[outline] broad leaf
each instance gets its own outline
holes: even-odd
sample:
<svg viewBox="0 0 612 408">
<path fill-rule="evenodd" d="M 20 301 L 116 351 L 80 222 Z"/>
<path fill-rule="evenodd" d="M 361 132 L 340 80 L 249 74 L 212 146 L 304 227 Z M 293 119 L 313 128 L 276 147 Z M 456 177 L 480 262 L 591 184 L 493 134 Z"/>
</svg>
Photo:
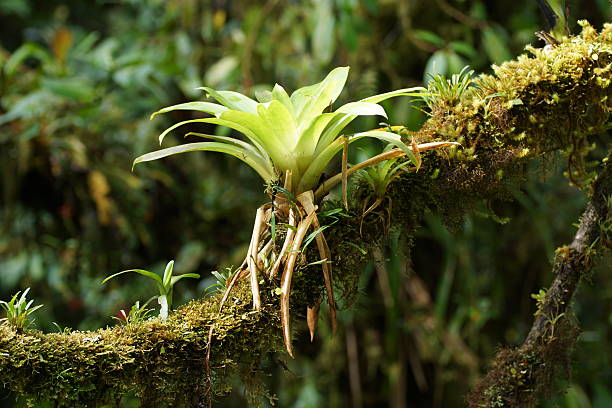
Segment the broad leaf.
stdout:
<svg viewBox="0 0 612 408">
<path fill-rule="evenodd" d="M 305 156 L 312 157 L 314 154 L 318 143 L 324 131 L 329 124 L 343 114 L 331 113 L 323 113 L 317 117 L 311 122 L 309 127 L 304 130 L 300 136 L 298 143 L 295 150 L 299 158 Z M 305 169 L 301 167 L 300 171 L 303 172 Z M 308 165 L 310 161 L 309 159 L 305 164 Z"/>
<path fill-rule="evenodd" d="M 367 102 L 378 103 L 391 98 L 402 96 L 421 96 L 423 88 L 421 87 L 413 87 L 411 88 L 405 88 L 380 94 L 375 95 L 365 98 L 360 101 Z"/>
<path fill-rule="evenodd" d="M 272 98 L 282 103 L 287 109 L 295 120 L 296 120 L 294 107 L 289 96 L 283 87 L 276 83 L 272 91 Z"/>
<path fill-rule="evenodd" d="M 306 191 L 315 187 L 319 181 L 321 175 L 333 157 L 341 151 L 343 147 L 343 138 L 337 138 L 313 158 L 312 162 L 304 173 L 298 187 L 298 191 Z M 402 142 L 400 136 L 394 133 L 381 131 L 370 131 L 356 134 L 348 138 L 349 144 L 365 137 L 372 137 L 392 144 L 400 148 L 405 152 L 407 156 L 412 162 L 416 163 L 416 158 L 408 146 Z"/>
<path fill-rule="evenodd" d="M 347 80 L 349 67 L 340 67 L 331 71 L 322 82 L 296 90 L 291 96 L 291 101 L 295 109 L 296 116 L 298 117 L 298 123 L 308 122 L 313 118 L 322 113 L 325 108 L 333 104 L 340 94 Z"/>
<path fill-rule="evenodd" d="M 282 141 L 282 139 L 277 138 L 276 132 L 272 132 L 267 126 L 267 122 L 261 117 L 257 115 L 233 110 L 228 110 L 220 115 L 220 119 L 225 120 L 227 126 L 239 131 L 249 138 L 253 138 L 269 156 L 276 167 L 281 169 L 292 168 L 292 163 L 289 159 L 288 147 Z M 261 108 L 265 109 L 265 105 L 261 105 Z M 209 120 L 210 124 L 216 121 Z M 282 174 L 282 169 L 278 172 Z"/>
<path fill-rule="evenodd" d="M 221 136 L 205 134 L 194 132 L 190 132 L 185 135 L 185 137 L 192 136 L 196 136 L 202 138 L 208 139 L 233 145 L 243 148 L 246 150 L 250 151 L 254 154 L 260 156 L 264 162 L 269 160 L 269 156 L 264 152 L 265 156 L 262 156 L 262 152 L 253 145 L 249 143 L 239 139 L 231 137 L 225 136 Z"/>
</svg>

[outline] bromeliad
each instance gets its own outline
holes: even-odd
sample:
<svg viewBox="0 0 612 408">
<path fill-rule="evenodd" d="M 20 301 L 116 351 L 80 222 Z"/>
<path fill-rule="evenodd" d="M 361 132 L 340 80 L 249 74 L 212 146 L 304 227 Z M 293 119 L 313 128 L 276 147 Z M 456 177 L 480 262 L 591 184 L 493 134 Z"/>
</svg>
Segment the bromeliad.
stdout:
<svg viewBox="0 0 612 408">
<path fill-rule="evenodd" d="M 331 113 L 327 109 L 336 101 L 346 83 L 349 67 L 340 67 L 331 71 L 322 82 L 298 89 L 290 95 L 278 83 L 272 90 L 255 100 L 234 91 L 220 91 L 207 87 L 201 88 L 219 103 L 190 102 L 164 108 L 152 115 L 179 110 L 200 111 L 214 116 L 180 122 L 166 129 L 159 137 L 160 144 L 169 132 L 186 124 L 201 123 L 225 126 L 244 134 L 246 140 L 230 137 L 196 133 L 187 133 L 208 140 L 203 142 L 189 143 L 152 152 L 136 158 L 134 164 L 191 151 L 217 151 L 237 157 L 256 171 L 270 188 L 271 201 L 258 208 L 247 255 L 240 269 L 231 279 L 221 302 L 222 307 L 236 282 L 249 276 L 254 308 L 258 311 L 261 307 L 258 273 L 264 273 L 270 279 L 275 279 L 281 270 L 280 286 L 281 312 L 284 341 L 288 353 L 293 357 L 290 334 L 289 298 L 293 275 L 305 237 L 309 230 L 318 231 L 315 238 L 321 262 L 332 326 L 336 327 L 334 296 L 332 286 L 331 254 L 317 217 L 317 204 L 334 186 L 342 181 L 344 195 L 346 191 L 346 179 L 353 169 L 347 169 L 345 158 L 343 172 L 320 185 L 322 174 L 330 162 L 340 151 L 346 152 L 348 145 L 362 138 L 375 138 L 395 146 L 394 157 L 405 156 L 417 166 L 419 150 L 439 148 L 455 144 L 451 142 L 440 142 L 409 146 L 395 133 L 379 130 L 363 132 L 350 135 L 342 135 L 343 130 L 358 116 L 367 115 L 388 116 L 379 102 L 393 97 L 409 95 L 422 95 L 422 88 L 407 88 L 377 95 L 343 105 Z M 277 248 L 274 241 L 274 227 L 281 223 L 287 226 L 284 242 Z M 307 310 L 310 333 L 313 337 L 318 310 L 317 305 Z M 388 151 L 367 161 L 366 165 L 372 165 L 388 159 Z"/>
</svg>

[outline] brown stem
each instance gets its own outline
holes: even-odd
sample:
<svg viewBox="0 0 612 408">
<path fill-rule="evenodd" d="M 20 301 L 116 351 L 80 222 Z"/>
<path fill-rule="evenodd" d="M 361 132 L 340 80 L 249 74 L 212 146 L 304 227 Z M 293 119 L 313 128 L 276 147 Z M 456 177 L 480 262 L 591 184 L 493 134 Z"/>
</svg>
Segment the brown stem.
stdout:
<svg viewBox="0 0 612 408">
<path fill-rule="evenodd" d="M 404 156 L 405 154 L 400 148 L 395 148 L 380 154 L 353 166 L 347 169 L 346 176 L 342 172 L 328 179 L 322 184 L 317 189 L 315 193 L 315 200 L 318 201 L 334 187 L 342 181 L 343 177 L 347 177 L 362 169 L 376 164 L 382 161 Z M 422 151 L 441 148 L 459 144 L 455 142 L 431 142 L 417 145 L 418 151 Z M 413 148 L 411 145 L 410 147 L 411 151 Z"/>
</svg>

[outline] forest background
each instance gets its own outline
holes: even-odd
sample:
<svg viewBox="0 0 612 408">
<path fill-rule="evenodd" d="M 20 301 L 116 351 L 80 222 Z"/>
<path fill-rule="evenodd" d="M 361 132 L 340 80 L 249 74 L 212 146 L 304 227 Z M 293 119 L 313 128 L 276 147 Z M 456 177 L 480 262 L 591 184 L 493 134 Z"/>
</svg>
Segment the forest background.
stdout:
<svg viewBox="0 0 612 408">
<path fill-rule="evenodd" d="M 490 2 L 475 0 L 404 1 L 400 0 L 268 1 L 127 0 L 65 1 L 2 0 L 0 8 L 0 297 L 6 300 L 18 290 L 31 287 L 29 296 L 45 306 L 36 313 L 36 327 L 47 332 L 69 327 L 85 331 L 117 323 L 110 317 L 155 294 L 153 285 L 134 276 L 102 286 L 101 279 L 122 269 L 141 268 L 158 271 L 172 258 L 178 273 L 198 272 L 202 279 L 178 284 L 175 303 L 207 295 L 217 280 L 210 272 L 239 264 L 247 249 L 254 208 L 264 202 L 263 186 L 253 171 L 222 155 L 195 153 L 139 166 L 133 173 L 130 165 L 136 156 L 155 149 L 158 131 L 188 116 L 184 113 L 149 121 L 150 113 L 162 107 L 204 97 L 195 88 L 202 85 L 252 94 L 279 82 L 288 90 L 320 81 L 332 67 L 350 65 L 349 85 L 340 98 L 347 101 L 398 88 L 420 85 L 436 72 L 449 76 L 468 65 L 477 72 L 491 72 L 490 65 L 516 57 L 528 43 L 543 46 L 533 33 L 544 26 L 535 1 Z M 550 285 L 553 249 L 570 241 L 586 197 L 564 177 L 565 159 L 560 156 L 537 163 L 525 170 L 527 182 L 514 188 L 512 201 L 483 203 L 481 210 L 448 229 L 439 214 L 430 214 L 413 244 L 412 263 L 405 261 L 400 240 L 392 239 L 386 266 L 364 268 L 357 302 L 339 313 L 339 330 L 333 337 L 324 324 L 313 345 L 305 335 L 296 336 L 297 361 L 282 355 L 270 359 L 268 384 L 280 407 L 458 407 L 500 345 L 519 345 L 529 328 L 537 305 L 531 295 Z M 580 289 L 573 309 L 582 328 L 567 392 L 543 402 L 542 407 L 603 408 L 612 406 L 612 283 L 608 259 Z M 596 28 L 612 18 L 609 0 L 570 1 L 570 27 L 576 33 L 576 19 L 588 19 Z M 427 115 L 408 97 L 385 104 L 391 123 L 417 130 Z M 383 147 L 369 141 L 352 150 L 351 161 L 358 161 Z M 238 390 L 217 403 L 219 407 L 241 407 L 245 404 Z M 21 406 L 9 392 L 0 388 L 0 407 Z M 354 130 L 379 127 L 378 118 L 356 120 Z M 136 403 L 127 396 L 122 405 L 129 407 Z M 609 133 L 599 138 L 609 144 Z"/>
</svg>

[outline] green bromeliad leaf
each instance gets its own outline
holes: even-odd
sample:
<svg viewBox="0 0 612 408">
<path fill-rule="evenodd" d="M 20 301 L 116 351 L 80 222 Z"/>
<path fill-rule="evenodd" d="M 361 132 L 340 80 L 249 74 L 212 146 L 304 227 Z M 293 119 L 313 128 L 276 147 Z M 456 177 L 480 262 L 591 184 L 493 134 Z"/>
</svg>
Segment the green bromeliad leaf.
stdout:
<svg viewBox="0 0 612 408">
<path fill-rule="evenodd" d="M 228 108 L 222 105 L 217 104 L 208 102 L 203 102 L 197 101 L 195 102 L 191 102 L 179 104 L 167 107 L 155 112 L 151 115 L 151 119 L 155 117 L 156 115 L 173 111 L 178 110 L 191 110 L 198 111 L 215 115 L 220 113 L 228 109 Z"/>
<path fill-rule="evenodd" d="M 268 183 L 281 179 L 287 171 L 291 171 L 294 187 L 292 193 L 298 194 L 315 188 L 330 161 L 342 150 L 344 140 L 340 136 L 344 130 L 356 117 L 366 115 L 387 117 L 385 109 L 377 103 L 393 97 L 409 95 L 418 95 L 423 92 L 418 88 L 403 89 L 369 97 L 359 101 L 345 104 L 332 113 L 325 112 L 338 98 L 347 80 L 349 67 L 340 67 L 333 70 L 319 83 L 298 89 L 290 95 L 278 84 L 258 102 L 237 92 L 221 91 L 206 87 L 199 87 L 218 102 L 188 102 L 161 109 L 151 116 L 176 110 L 191 110 L 209 114 L 213 117 L 183 121 L 173 125 L 160 134 L 159 139 L 161 144 L 168 133 L 184 125 L 195 123 L 205 123 L 225 126 L 243 134 L 247 140 L 195 133 L 190 134 L 213 140 L 209 142 L 191 143 L 168 148 L 146 154 L 137 158 L 134 164 L 192 151 L 216 151 L 236 157 L 249 165 Z M 372 131 L 355 134 L 349 137 L 349 143 L 365 137 L 380 139 L 401 148 L 411 160 L 416 160 L 409 147 L 403 143 L 398 135 L 389 132 Z"/>
</svg>

